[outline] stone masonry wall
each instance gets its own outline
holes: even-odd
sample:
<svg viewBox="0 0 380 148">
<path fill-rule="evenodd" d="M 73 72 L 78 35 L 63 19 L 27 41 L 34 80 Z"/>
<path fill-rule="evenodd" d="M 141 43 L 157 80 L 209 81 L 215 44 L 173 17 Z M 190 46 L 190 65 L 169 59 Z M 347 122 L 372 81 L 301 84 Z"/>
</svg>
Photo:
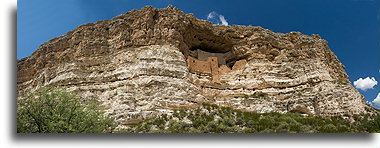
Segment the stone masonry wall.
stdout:
<svg viewBox="0 0 380 148">
<path fill-rule="evenodd" d="M 197 54 L 198 52 L 197 56 L 199 57 L 196 57 L 200 60 L 208 60 L 208 57 L 217 57 L 218 63 L 218 65 L 226 65 L 225 56 L 227 54 L 223 53 L 214 53 L 208 52 L 198 49 L 197 50 Z"/>
<path fill-rule="evenodd" d="M 210 63 L 211 65 L 210 61 L 206 60 L 208 61 L 199 60 L 195 58 L 189 56 L 187 59 L 187 63 L 190 71 L 202 73 L 210 74 L 212 73 Z"/>
<path fill-rule="evenodd" d="M 190 56 L 188 56 L 187 61 L 188 67 L 191 72 L 195 72 L 207 74 L 211 74 L 212 78 L 211 82 L 214 83 L 220 83 L 220 77 L 221 75 L 226 74 L 232 71 L 235 71 L 244 68 L 244 67 L 247 63 L 247 61 L 243 59 L 238 61 L 233 65 L 233 69 L 232 70 L 225 65 L 224 64 L 219 67 L 218 65 L 221 65 L 217 62 L 219 62 L 218 57 L 207 57 L 207 61 L 201 60 L 199 60 Z"/>
</svg>

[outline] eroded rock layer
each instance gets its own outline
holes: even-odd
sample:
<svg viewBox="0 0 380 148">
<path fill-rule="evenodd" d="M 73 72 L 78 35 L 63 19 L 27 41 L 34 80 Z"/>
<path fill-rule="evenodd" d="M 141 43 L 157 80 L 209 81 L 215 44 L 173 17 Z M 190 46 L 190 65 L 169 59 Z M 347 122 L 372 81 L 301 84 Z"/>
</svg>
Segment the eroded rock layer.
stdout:
<svg viewBox="0 0 380 148">
<path fill-rule="evenodd" d="M 364 103 L 364 98 L 350 83 L 341 63 L 328 47 L 327 42 L 316 35 L 309 36 L 296 32 L 283 34 L 274 32 L 258 27 L 234 25 L 230 26 L 214 25 L 207 21 L 197 19 L 191 14 L 185 14 L 178 9 L 170 6 L 168 8 L 156 9 L 149 7 L 145 7 L 141 10 L 133 10 L 127 13 L 108 20 L 82 25 L 64 35 L 44 43 L 32 55 L 17 62 L 18 74 L 17 84 L 19 98 L 23 97 L 27 92 L 46 86 L 64 87 L 71 91 L 76 92 L 82 99 L 97 98 L 103 102 L 103 107 L 107 113 L 123 124 L 119 128 L 155 114 L 163 112 L 170 113 L 173 108 L 194 107 L 203 102 L 211 103 L 243 110 L 259 112 L 296 112 L 326 116 L 371 113 L 376 111 Z M 188 61 L 196 61 L 207 67 L 195 67 Z"/>
</svg>

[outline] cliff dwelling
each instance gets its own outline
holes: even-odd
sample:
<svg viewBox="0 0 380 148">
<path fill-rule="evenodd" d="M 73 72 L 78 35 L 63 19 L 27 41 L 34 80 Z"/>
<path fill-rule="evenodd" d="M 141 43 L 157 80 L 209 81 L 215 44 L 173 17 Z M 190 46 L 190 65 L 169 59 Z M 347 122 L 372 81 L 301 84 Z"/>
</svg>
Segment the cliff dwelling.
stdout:
<svg viewBox="0 0 380 148">
<path fill-rule="evenodd" d="M 198 48 L 189 51 L 189 55 L 187 57 L 187 63 L 188 67 L 191 72 L 195 72 L 207 74 L 211 74 L 213 83 L 220 83 L 220 76 L 228 73 L 232 71 L 238 70 L 242 68 L 246 65 L 247 61 L 244 59 L 236 61 L 226 62 L 226 57 L 227 57 L 232 53 L 228 52 L 224 52 L 220 53 L 214 52 L 209 52 Z M 227 66 L 227 63 L 232 63 L 233 66 Z"/>
</svg>

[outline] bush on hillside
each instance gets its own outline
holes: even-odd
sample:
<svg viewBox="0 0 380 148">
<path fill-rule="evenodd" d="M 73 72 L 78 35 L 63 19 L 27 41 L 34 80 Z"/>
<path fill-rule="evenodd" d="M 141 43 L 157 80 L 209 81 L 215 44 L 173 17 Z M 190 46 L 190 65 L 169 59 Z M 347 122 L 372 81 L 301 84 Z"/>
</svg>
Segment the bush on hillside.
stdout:
<svg viewBox="0 0 380 148">
<path fill-rule="evenodd" d="M 63 90 L 47 88 L 42 88 L 26 96 L 25 98 L 17 100 L 17 132 L 20 133 L 92 133 L 111 132 L 115 125 L 113 120 L 106 116 L 103 111 L 98 108 L 99 102 L 94 99 L 86 102 L 82 101 L 74 95 Z"/>
<path fill-rule="evenodd" d="M 355 115 L 351 118 L 355 118 L 355 123 L 340 117 L 305 116 L 298 113 L 288 113 L 282 114 L 273 112 L 271 113 L 263 113 L 247 112 L 226 107 L 220 107 L 215 105 L 203 104 L 202 106 L 196 109 L 180 109 L 176 110 L 170 115 L 160 115 L 154 118 L 147 119 L 133 126 L 127 130 L 117 132 L 138 133 L 376 133 L 380 132 L 379 115 Z M 192 122 L 183 122 L 183 119 L 187 119 Z"/>
</svg>

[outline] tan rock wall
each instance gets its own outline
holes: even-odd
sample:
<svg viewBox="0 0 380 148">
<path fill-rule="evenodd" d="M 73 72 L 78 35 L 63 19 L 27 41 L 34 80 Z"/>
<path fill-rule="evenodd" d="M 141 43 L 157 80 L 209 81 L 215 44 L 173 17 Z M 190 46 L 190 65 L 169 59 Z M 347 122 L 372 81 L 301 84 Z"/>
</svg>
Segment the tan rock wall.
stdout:
<svg viewBox="0 0 380 148">
<path fill-rule="evenodd" d="M 232 68 L 233 71 L 238 70 L 244 68 L 244 67 L 247 63 L 247 61 L 243 59 L 243 60 L 236 61 Z"/>
<path fill-rule="evenodd" d="M 177 8 L 170 7 L 162 9 L 155 9 L 151 7 L 146 7 L 141 10 L 135 10 L 111 19 L 83 25 L 65 35 L 53 39 L 43 44 L 32 55 L 17 62 L 17 85 L 18 99 L 22 98 L 27 93 L 46 86 L 63 87 L 78 94 L 83 99 L 95 97 L 102 101 L 108 114 L 124 124 L 118 126 L 123 129 L 129 122 L 163 113 L 171 113 L 174 107 L 193 107 L 200 103 L 205 102 L 232 107 L 236 109 L 259 112 L 286 112 L 300 110 L 313 114 L 328 116 L 351 114 L 377 113 L 366 104 L 363 97 L 352 85 L 349 81 L 343 65 L 329 48 L 326 41 L 322 39 L 317 35 L 307 36 L 298 32 L 278 33 L 259 27 L 231 25 L 231 26 L 214 25 L 209 22 L 197 19 L 192 14 L 185 14 Z M 197 46 L 206 48 L 215 53 L 226 53 L 215 56 L 207 55 L 207 60 L 200 60 L 188 55 L 195 55 L 190 49 Z M 232 70 L 220 60 L 230 63 L 237 59 L 246 59 L 237 62 L 232 66 Z"/>
<path fill-rule="evenodd" d="M 219 74 L 218 59 L 217 57 L 208 57 L 208 60 L 206 60 L 210 62 L 210 63 L 212 78 L 212 82 L 217 83 L 221 82 L 220 81 Z"/>
<path fill-rule="evenodd" d="M 208 61 L 199 60 L 195 58 L 189 56 L 187 59 L 188 66 L 190 71 L 192 71 L 202 73 L 210 74 L 212 73 L 211 69 L 211 65 L 209 64 L 212 64 Z"/>
<path fill-rule="evenodd" d="M 231 69 L 225 65 L 221 65 L 219 68 L 219 70 L 218 70 L 220 75 L 223 75 L 231 72 Z"/>
</svg>

